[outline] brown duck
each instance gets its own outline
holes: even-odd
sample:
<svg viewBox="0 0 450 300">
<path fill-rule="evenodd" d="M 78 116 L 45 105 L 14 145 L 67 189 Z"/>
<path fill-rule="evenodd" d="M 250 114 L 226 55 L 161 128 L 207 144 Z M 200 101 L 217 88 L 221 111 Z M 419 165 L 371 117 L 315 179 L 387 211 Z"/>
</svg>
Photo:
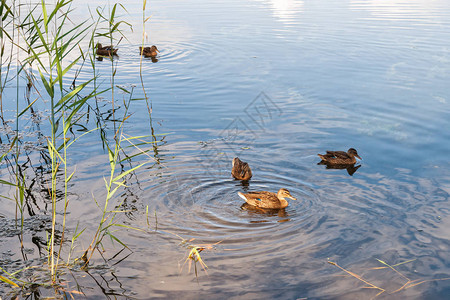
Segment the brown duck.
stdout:
<svg viewBox="0 0 450 300">
<path fill-rule="evenodd" d="M 355 156 L 356 157 L 360 159 L 361 159 L 357 152 L 354 148 L 350 148 L 347 152 L 341 151 L 329 151 L 328 150 L 326 154 L 318 154 L 318 155 L 322 160 L 328 164 L 343 165 L 355 164 L 356 162 Z"/>
<path fill-rule="evenodd" d="M 284 198 L 289 198 L 293 200 L 298 200 L 293 197 L 287 189 L 281 188 L 276 194 L 271 192 L 264 191 L 254 192 L 250 192 L 246 194 L 239 192 L 237 194 L 249 204 L 257 207 L 269 209 L 280 209 L 284 208 L 288 206 L 288 201 Z"/>
<path fill-rule="evenodd" d="M 145 56 L 146 57 L 156 57 L 158 52 L 160 52 L 154 44 L 153 46 L 149 47 L 139 47 L 141 55 Z"/>
<path fill-rule="evenodd" d="M 239 180 L 248 180 L 252 177 L 252 173 L 248 163 L 242 161 L 237 157 L 235 157 L 232 162 L 232 169 L 231 173 L 233 177 Z"/>
<path fill-rule="evenodd" d="M 117 53 L 118 49 L 114 49 L 112 45 L 110 46 L 102 46 L 102 44 L 101 43 L 97 43 L 96 50 L 96 54 L 102 56 L 106 56 L 117 55 Z"/>
</svg>

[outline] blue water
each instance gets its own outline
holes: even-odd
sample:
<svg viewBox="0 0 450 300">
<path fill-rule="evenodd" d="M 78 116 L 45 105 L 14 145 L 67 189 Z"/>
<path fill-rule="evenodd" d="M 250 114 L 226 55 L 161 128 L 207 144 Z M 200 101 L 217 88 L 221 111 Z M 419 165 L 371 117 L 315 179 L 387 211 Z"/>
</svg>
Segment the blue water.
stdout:
<svg viewBox="0 0 450 300">
<path fill-rule="evenodd" d="M 117 203 L 123 201 L 127 212 L 119 219 L 133 226 L 147 228 L 147 233 L 131 231 L 118 233 L 133 252 L 116 266 L 97 257 L 97 265 L 105 264 L 112 269 L 106 272 L 94 271 L 92 277 L 105 279 L 95 285 L 91 277 L 79 279 L 88 298 L 104 298 L 104 287 L 123 297 L 147 298 L 284 299 L 369 299 L 379 293 L 327 262 L 332 261 L 386 290 L 378 299 L 446 299 L 450 290 L 450 271 L 449 253 L 450 133 L 449 81 L 450 77 L 450 5 L 445 1 L 255 1 L 214 2 L 196 1 L 151 1 L 147 10 L 147 43 L 157 45 L 161 52 L 156 63 L 147 58 L 142 61 L 143 82 L 152 105 L 151 120 L 144 101 L 134 101 L 130 109 L 131 116 L 124 133 L 135 136 L 155 134 L 156 147 L 146 146 L 150 156 L 139 156 L 134 162 L 150 161 L 129 180 L 129 188 L 117 195 Z M 71 191 L 73 199 L 69 206 L 72 231 L 79 219 L 88 228 L 76 253 L 88 245 L 100 213 L 93 200 L 105 195 L 103 177 L 108 175 L 108 161 L 97 132 L 82 138 L 72 151 L 71 158 L 77 170 Z M 122 17 L 135 27 L 119 45 L 115 83 L 128 89 L 134 87 L 133 98 L 143 98 L 140 84 L 138 47 L 141 41 L 141 3 L 127 3 Z M 237 191 L 274 190 L 286 187 L 300 201 L 292 201 L 284 212 L 271 214 L 244 209 Z M 345 150 L 355 147 L 363 160 L 352 176 L 344 169 L 327 169 L 316 155 L 327 150 Z M 188 250 L 179 237 L 197 244 L 214 245 L 200 253 L 208 266 L 208 275 L 198 266 L 198 280 L 185 262 Z M 236 155 L 251 165 L 254 175 L 247 187 L 230 177 L 231 160 Z M 110 60 L 95 63 L 107 86 L 111 72 Z M 30 205 L 42 215 L 49 211 L 40 204 L 46 200 L 38 196 L 38 202 Z M 100 110 L 107 111 L 111 106 L 111 93 L 105 93 Z M 385 266 L 378 259 L 392 265 L 408 262 L 395 267 L 403 276 L 389 269 L 372 269 Z M 423 283 L 391 294 L 409 280 Z M 115 102 L 118 107 L 127 96 L 116 89 Z M 121 249 L 105 244 L 107 257 Z M 3 215 L 13 215 L 13 207 L 8 201 Z M 18 241 L 6 240 L 0 245 L 4 250 Z M 114 126 L 107 121 L 106 131 L 112 138 Z M 91 75 L 87 71 L 79 76 L 80 82 Z M 92 128 L 96 126 L 91 119 L 86 126 Z M 148 205 L 150 226 L 145 212 Z M 81 13 L 85 3 L 79 2 Z"/>
</svg>

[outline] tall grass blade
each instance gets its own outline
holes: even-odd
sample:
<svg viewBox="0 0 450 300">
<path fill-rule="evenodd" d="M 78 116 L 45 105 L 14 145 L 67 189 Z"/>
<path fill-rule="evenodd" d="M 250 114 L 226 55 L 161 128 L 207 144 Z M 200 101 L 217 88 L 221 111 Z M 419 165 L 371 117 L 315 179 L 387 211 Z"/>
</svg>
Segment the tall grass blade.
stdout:
<svg viewBox="0 0 450 300">
<path fill-rule="evenodd" d="M 47 11 L 46 7 L 45 2 L 44 0 L 41 0 L 41 5 L 43 13 L 44 20 L 44 24 L 45 32 L 48 33 L 48 23 L 49 19 L 48 21 Z"/>
<path fill-rule="evenodd" d="M 7 278 L 0 275 L 0 281 L 2 281 L 15 287 L 19 287 L 19 285 L 12 281 Z"/>
</svg>

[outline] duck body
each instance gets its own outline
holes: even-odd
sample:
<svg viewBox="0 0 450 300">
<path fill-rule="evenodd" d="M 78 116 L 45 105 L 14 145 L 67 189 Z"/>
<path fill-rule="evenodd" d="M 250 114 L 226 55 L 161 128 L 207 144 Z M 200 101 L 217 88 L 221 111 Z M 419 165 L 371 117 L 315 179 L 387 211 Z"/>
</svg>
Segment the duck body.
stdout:
<svg viewBox="0 0 450 300">
<path fill-rule="evenodd" d="M 232 169 L 231 173 L 233 177 L 239 180 L 249 180 L 252 176 L 252 172 L 248 164 L 248 163 L 242 161 L 237 157 L 235 157 L 232 162 Z"/>
<path fill-rule="evenodd" d="M 245 194 L 240 192 L 237 194 L 249 204 L 260 208 L 271 209 L 280 209 L 284 208 L 288 206 L 288 201 L 285 200 L 285 198 L 289 198 L 293 200 L 297 200 L 290 193 L 287 189 L 281 188 L 277 193 L 269 192 L 265 191 L 251 192 Z"/>
<path fill-rule="evenodd" d="M 150 47 L 139 47 L 140 52 L 141 54 L 142 55 L 146 57 L 156 57 L 159 51 L 155 45 L 154 45 Z"/>
<path fill-rule="evenodd" d="M 324 154 L 318 154 L 318 155 L 325 163 L 335 165 L 348 165 L 355 164 L 356 162 L 356 157 L 360 159 L 361 159 L 357 152 L 355 148 L 350 148 L 347 152 L 341 151 L 325 151 L 328 153 Z"/>
<path fill-rule="evenodd" d="M 96 54 L 102 56 L 108 56 L 117 55 L 117 53 L 118 49 L 114 49 L 112 45 L 110 46 L 102 46 L 102 44 L 98 43 L 97 44 Z"/>
</svg>

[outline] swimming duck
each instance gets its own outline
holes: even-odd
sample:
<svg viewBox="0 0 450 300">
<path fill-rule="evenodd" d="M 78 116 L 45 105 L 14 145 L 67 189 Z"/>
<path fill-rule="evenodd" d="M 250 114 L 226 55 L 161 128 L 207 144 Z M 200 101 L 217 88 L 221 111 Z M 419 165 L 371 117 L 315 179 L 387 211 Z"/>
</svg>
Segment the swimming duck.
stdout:
<svg viewBox="0 0 450 300">
<path fill-rule="evenodd" d="M 335 164 L 344 165 L 355 164 L 356 162 L 355 156 L 356 157 L 360 159 L 361 159 L 357 152 L 354 148 L 350 148 L 347 152 L 341 151 L 327 151 L 327 153 L 323 155 L 322 154 L 318 154 L 318 155 L 322 160 L 328 164 Z"/>
<path fill-rule="evenodd" d="M 286 197 L 296 201 L 297 199 L 293 197 L 287 189 L 281 188 L 276 194 L 271 192 L 264 191 L 254 192 L 250 192 L 246 194 L 239 192 L 237 194 L 249 204 L 257 207 L 269 209 L 279 209 L 287 207 L 289 203 L 285 199 Z"/>
<path fill-rule="evenodd" d="M 237 157 L 235 157 L 232 162 L 232 169 L 231 173 L 233 177 L 239 180 L 248 180 L 252 177 L 252 173 L 248 163 L 242 161 Z"/>
<path fill-rule="evenodd" d="M 114 49 L 112 45 L 110 46 L 104 46 L 103 48 L 101 43 L 97 43 L 96 49 L 97 47 L 96 54 L 102 56 L 106 56 L 117 55 L 117 53 L 118 49 Z"/>
<path fill-rule="evenodd" d="M 160 52 L 154 44 L 153 46 L 149 47 L 139 47 L 141 55 L 145 56 L 146 57 L 156 57 L 158 52 Z"/>
</svg>

